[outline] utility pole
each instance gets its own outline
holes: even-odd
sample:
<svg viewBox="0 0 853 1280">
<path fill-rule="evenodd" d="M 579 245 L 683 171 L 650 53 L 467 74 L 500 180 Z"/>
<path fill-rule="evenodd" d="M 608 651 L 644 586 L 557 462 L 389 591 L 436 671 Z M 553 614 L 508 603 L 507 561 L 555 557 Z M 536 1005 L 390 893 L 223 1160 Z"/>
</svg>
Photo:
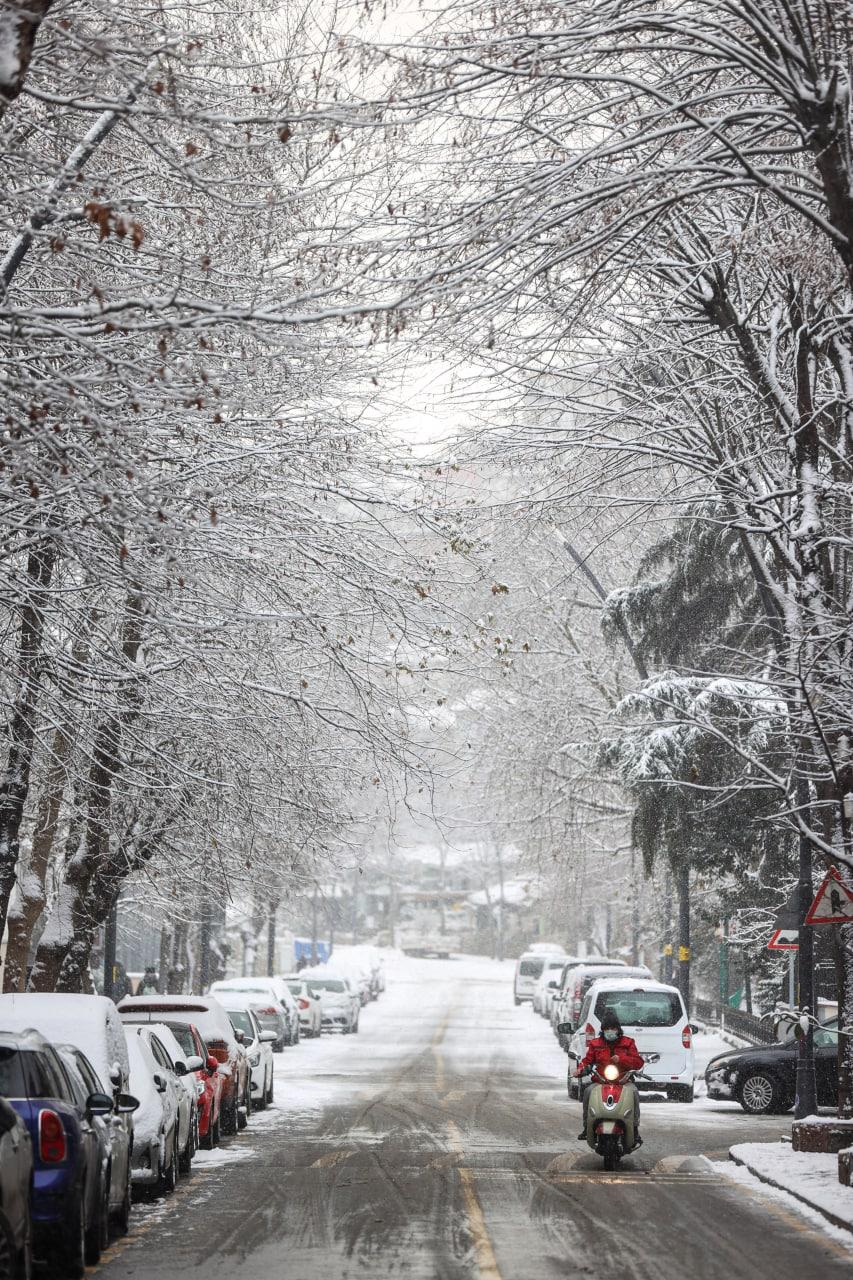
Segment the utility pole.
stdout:
<svg viewBox="0 0 853 1280">
<path fill-rule="evenodd" d="M 812 1016 L 815 1008 L 814 989 L 814 932 L 804 923 L 814 896 L 812 874 L 812 850 L 810 840 L 801 832 L 799 836 L 799 873 L 797 893 L 797 902 L 799 925 L 799 949 L 797 954 L 799 977 L 798 1006 Z M 808 1028 L 798 1041 L 795 1111 L 795 1119 L 802 1119 L 817 1112 L 817 1105 L 813 1027 L 809 1021 Z M 809 807 L 808 782 L 802 777 L 797 784 L 797 802 L 801 817 L 808 821 Z"/>
<path fill-rule="evenodd" d="M 209 897 L 205 891 L 201 901 L 199 940 L 199 961 L 198 986 L 201 993 L 205 993 L 210 984 L 211 940 L 211 907 Z"/>
<path fill-rule="evenodd" d="M 104 934 L 104 952 L 103 991 L 104 995 L 111 999 L 114 997 L 117 938 L 117 924 L 118 904 L 116 900 L 113 904 L 105 923 Z"/>
<path fill-rule="evenodd" d="M 267 928 L 267 976 L 273 976 L 275 972 L 276 919 L 277 915 L 277 902 L 271 899 L 269 905 Z"/>
</svg>

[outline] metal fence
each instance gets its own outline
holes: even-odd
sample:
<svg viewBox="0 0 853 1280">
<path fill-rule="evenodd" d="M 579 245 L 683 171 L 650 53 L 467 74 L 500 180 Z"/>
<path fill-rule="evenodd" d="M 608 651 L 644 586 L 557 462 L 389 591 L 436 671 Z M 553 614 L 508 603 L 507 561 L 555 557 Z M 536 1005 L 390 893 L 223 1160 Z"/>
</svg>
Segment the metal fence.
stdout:
<svg viewBox="0 0 853 1280">
<path fill-rule="evenodd" d="M 696 1016 L 702 1021 L 725 1029 L 737 1036 L 757 1045 L 777 1043 L 777 1039 L 772 1019 L 762 1019 L 756 1015 L 732 1008 L 715 1001 L 696 999 L 695 1004 Z"/>
</svg>

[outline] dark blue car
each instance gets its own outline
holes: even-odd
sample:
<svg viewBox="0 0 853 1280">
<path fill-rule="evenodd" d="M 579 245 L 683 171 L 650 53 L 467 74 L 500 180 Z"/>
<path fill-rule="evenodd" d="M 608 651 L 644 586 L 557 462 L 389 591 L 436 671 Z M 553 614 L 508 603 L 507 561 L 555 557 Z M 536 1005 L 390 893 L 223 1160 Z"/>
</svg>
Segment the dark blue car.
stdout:
<svg viewBox="0 0 853 1280">
<path fill-rule="evenodd" d="M 37 1031 L 18 1034 L 0 1032 L 0 1093 L 28 1125 L 33 1151 L 32 1219 L 35 1258 L 49 1263 L 52 1275 L 78 1279 L 83 1276 L 86 1264 L 98 1261 L 103 1238 L 104 1205 L 108 1204 L 109 1186 L 104 1185 L 103 1143 L 94 1117 L 110 1114 L 114 1105 L 110 1096 L 94 1092 L 82 1102 L 74 1091 L 66 1071 L 53 1047 Z"/>
</svg>

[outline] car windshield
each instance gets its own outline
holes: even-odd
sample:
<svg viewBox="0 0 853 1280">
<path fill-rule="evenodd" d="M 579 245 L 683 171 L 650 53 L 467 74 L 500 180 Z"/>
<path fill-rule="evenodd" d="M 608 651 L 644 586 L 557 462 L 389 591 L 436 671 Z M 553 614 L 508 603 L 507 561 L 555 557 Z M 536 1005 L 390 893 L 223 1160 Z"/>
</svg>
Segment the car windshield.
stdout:
<svg viewBox="0 0 853 1280">
<path fill-rule="evenodd" d="M 243 1010 L 229 1010 L 229 1016 L 233 1025 L 236 1030 L 241 1030 L 250 1038 L 254 1038 L 254 1030 L 251 1019 L 247 1011 Z"/>
<path fill-rule="evenodd" d="M 303 984 L 300 982 L 289 982 L 287 985 L 289 989 L 293 995 L 297 995 L 301 994 Z"/>
<path fill-rule="evenodd" d="M 310 981 L 310 987 L 315 990 L 334 992 L 344 992 L 346 988 L 344 982 L 339 979 L 316 979 L 312 978 Z"/>
<path fill-rule="evenodd" d="M 27 1096 L 24 1084 L 20 1055 L 17 1049 L 0 1047 L 0 1096 L 20 1099 Z"/>
<path fill-rule="evenodd" d="M 614 1011 L 622 1026 L 639 1027 L 672 1027 L 679 1021 L 682 1015 L 681 1001 L 677 993 L 664 991 L 601 991 L 596 1000 L 595 1015 L 600 1019 L 605 1011 Z"/>
<path fill-rule="evenodd" d="M 542 973 L 544 966 L 544 961 L 540 959 L 522 959 L 519 965 L 519 972 L 520 976 L 538 978 Z"/>
</svg>

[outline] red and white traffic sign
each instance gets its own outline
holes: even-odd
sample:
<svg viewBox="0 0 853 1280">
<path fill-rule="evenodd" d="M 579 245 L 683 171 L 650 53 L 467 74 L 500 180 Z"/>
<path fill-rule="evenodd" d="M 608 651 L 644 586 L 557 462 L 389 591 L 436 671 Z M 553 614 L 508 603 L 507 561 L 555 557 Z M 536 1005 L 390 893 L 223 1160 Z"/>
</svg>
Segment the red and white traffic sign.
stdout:
<svg viewBox="0 0 853 1280">
<path fill-rule="evenodd" d="M 853 922 L 853 885 L 844 881 L 838 868 L 833 867 L 826 875 L 805 918 L 805 924 L 810 925 L 845 923 Z"/>
<path fill-rule="evenodd" d="M 767 948 L 772 950 L 789 951 L 795 951 L 799 949 L 798 938 L 798 930 L 794 929 L 776 929 L 767 944 Z"/>
</svg>

